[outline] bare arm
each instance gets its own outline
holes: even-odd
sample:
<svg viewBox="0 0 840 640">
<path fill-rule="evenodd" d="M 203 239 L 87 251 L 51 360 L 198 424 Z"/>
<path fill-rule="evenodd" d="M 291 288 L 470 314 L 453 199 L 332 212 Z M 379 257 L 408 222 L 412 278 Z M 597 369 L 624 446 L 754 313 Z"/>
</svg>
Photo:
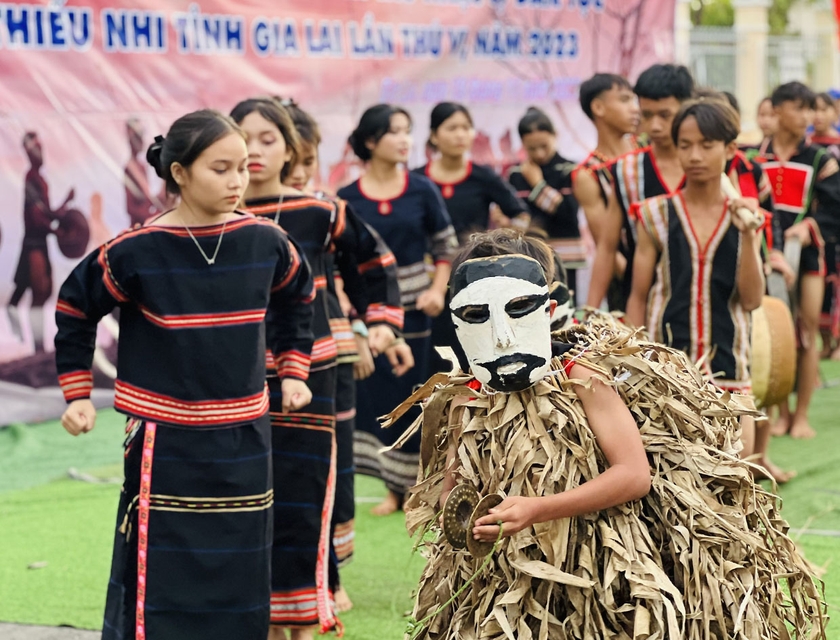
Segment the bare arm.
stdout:
<svg viewBox="0 0 840 640">
<path fill-rule="evenodd" d="M 593 171 L 582 168 L 575 173 L 573 183 L 573 193 L 579 204 L 583 209 L 587 223 L 597 244 L 600 234 L 600 228 L 607 213 L 606 205 L 603 200 L 601 188 L 596 176 Z"/>
<path fill-rule="evenodd" d="M 597 230 L 593 228 L 593 234 L 596 245 L 596 250 L 591 279 L 587 300 L 587 305 L 593 307 L 599 307 L 607 292 L 614 273 L 615 255 L 619 244 L 622 222 L 622 215 L 615 193 L 609 196 L 608 205 L 603 208 L 601 220 L 596 223 Z"/>
<path fill-rule="evenodd" d="M 494 540 L 498 535 L 498 522 L 502 522 L 504 535 L 510 535 L 536 523 L 571 517 L 599 511 L 644 497 L 650 491 L 650 468 L 638 428 L 630 412 L 615 391 L 594 377 L 594 372 L 580 365 L 573 365 L 571 372 L 571 378 L 592 382 L 588 387 L 577 385 L 575 390 L 582 403 L 589 425 L 610 466 L 600 475 L 573 489 L 558 494 L 537 498 L 509 497 L 486 516 L 477 521 L 473 534 L 481 540 Z"/>
<path fill-rule="evenodd" d="M 626 314 L 626 322 L 635 327 L 640 327 L 646 324 L 647 303 L 648 295 L 652 286 L 656 264 L 658 260 L 658 252 L 652 238 L 642 224 L 637 224 L 638 235 L 637 244 L 634 256 L 632 288 L 628 303 Z"/>
</svg>

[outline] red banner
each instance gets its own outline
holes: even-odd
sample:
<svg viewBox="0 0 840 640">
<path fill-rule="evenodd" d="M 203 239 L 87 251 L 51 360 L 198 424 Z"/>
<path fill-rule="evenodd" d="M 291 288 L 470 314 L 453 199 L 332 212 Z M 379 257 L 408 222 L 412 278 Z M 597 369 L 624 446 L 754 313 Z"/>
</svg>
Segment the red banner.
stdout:
<svg viewBox="0 0 840 640">
<path fill-rule="evenodd" d="M 71 1 L 0 4 L 0 190 L 4 202 L 0 234 L 0 423 L 57 414 L 62 405 L 53 381 L 51 350 L 56 289 L 80 255 L 129 225 L 133 213 L 167 206 L 159 183 L 143 160 L 145 145 L 181 114 L 204 106 L 229 111 L 238 100 L 255 95 L 289 95 L 318 119 L 325 139 L 320 151 L 321 182 L 332 189 L 357 177 L 361 169 L 344 143 L 363 109 L 376 102 L 400 103 L 414 115 L 417 142 L 411 161 L 423 163 L 429 109 L 438 101 L 455 100 L 470 106 L 479 132 L 472 155 L 479 162 L 501 166 L 516 159 L 519 147 L 515 123 L 530 104 L 544 106 L 559 128 L 562 154 L 581 158 L 594 141 L 594 130 L 577 105 L 577 86 L 596 71 L 615 71 L 633 78 L 650 63 L 672 59 L 674 0 L 294 0 L 267 2 L 220 0 L 190 3 L 181 0 Z M 75 213 L 58 223 L 49 218 L 64 202 Z M 102 353 L 113 355 L 112 339 L 101 331 Z M 4 401 L 10 395 L 19 399 L 18 407 Z"/>
</svg>

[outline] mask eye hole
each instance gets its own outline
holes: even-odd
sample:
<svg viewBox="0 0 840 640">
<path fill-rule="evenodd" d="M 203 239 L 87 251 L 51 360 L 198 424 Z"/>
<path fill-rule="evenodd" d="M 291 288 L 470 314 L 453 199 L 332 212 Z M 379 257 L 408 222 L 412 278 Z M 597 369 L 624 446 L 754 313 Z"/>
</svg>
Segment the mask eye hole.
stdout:
<svg viewBox="0 0 840 640">
<path fill-rule="evenodd" d="M 453 311 L 454 315 L 467 323 L 478 324 L 488 321 L 490 314 L 488 305 L 466 305 L 468 306 L 461 307 Z"/>
<path fill-rule="evenodd" d="M 510 317 L 517 318 L 522 317 L 531 313 L 543 306 L 548 300 L 548 294 L 534 295 L 515 298 L 506 304 L 505 310 Z"/>
</svg>

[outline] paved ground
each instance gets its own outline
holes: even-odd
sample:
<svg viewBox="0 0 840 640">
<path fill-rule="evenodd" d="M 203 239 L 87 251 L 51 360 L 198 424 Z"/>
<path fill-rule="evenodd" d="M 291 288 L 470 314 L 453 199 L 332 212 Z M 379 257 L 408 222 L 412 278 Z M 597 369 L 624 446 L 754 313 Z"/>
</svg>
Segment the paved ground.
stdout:
<svg viewBox="0 0 840 640">
<path fill-rule="evenodd" d="M 101 632 L 87 631 L 69 628 L 43 627 L 0 623 L 0 637 L 4 640 L 96 640 L 100 638 Z"/>
</svg>

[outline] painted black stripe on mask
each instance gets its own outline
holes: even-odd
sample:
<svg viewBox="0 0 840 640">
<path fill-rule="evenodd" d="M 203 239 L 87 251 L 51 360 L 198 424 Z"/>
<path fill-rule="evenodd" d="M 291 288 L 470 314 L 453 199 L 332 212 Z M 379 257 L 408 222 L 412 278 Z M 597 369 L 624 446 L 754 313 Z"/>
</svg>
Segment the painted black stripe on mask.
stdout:
<svg viewBox="0 0 840 640">
<path fill-rule="evenodd" d="M 525 256 L 517 255 L 487 257 L 467 260 L 458 267 L 452 277 L 451 284 L 451 293 L 453 297 L 460 291 L 470 284 L 479 280 L 491 277 L 503 277 L 517 278 L 544 287 L 546 286 L 545 274 L 541 266 L 537 261 Z"/>
<path fill-rule="evenodd" d="M 533 354 L 517 353 L 501 357 L 491 362 L 477 364 L 486 370 L 492 375 L 488 386 L 496 391 L 507 392 L 521 391 L 533 385 L 530 377 L 532 372 L 546 364 L 546 359 Z M 523 363 L 522 367 L 512 373 L 502 375 L 499 371 L 500 367 L 515 363 Z"/>
</svg>

